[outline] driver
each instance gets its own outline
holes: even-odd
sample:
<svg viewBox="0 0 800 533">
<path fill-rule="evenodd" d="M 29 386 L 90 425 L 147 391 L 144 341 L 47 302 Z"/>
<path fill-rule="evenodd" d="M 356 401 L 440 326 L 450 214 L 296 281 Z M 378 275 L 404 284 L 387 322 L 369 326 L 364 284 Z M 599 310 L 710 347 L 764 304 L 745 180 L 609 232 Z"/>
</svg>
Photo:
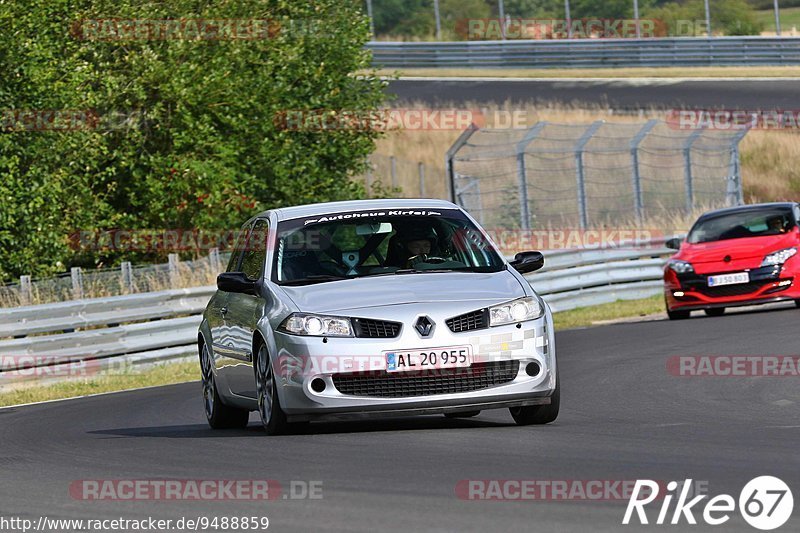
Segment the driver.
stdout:
<svg viewBox="0 0 800 533">
<path fill-rule="evenodd" d="M 415 227 L 409 228 L 398 235 L 405 253 L 405 264 L 412 265 L 420 261 L 424 261 L 431 253 L 435 248 L 437 244 L 437 238 L 431 227 Z"/>
<path fill-rule="evenodd" d="M 769 230 L 779 233 L 785 233 L 786 231 L 784 225 L 784 221 L 782 216 L 776 216 L 768 219 L 767 222 Z"/>
</svg>

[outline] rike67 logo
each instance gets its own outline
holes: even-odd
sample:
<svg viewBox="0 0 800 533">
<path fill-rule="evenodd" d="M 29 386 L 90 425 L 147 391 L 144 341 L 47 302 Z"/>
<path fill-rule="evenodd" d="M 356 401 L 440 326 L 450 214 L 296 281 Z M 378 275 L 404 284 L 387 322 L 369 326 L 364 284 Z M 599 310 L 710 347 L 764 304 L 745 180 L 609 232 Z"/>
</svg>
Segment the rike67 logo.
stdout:
<svg viewBox="0 0 800 533">
<path fill-rule="evenodd" d="M 711 498 L 702 506 L 701 502 L 709 496 L 702 494 L 689 499 L 692 480 L 687 480 L 680 485 L 675 481 L 669 482 L 666 487 L 666 494 L 659 494 L 659 483 L 651 480 L 637 480 L 630 498 L 622 523 L 627 526 L 633 519 L 644 525 L 651 523 L 644 507 L 662 497 L 660 509 L 654 524 L 662 525 L 668 523 L 674 525 L 685 523 L 692 525 L 698 524 L 694 513 L 700 513 L 704 522 L 710 525 L 721 525 L 726 523 L 737 508 L 737 503 L 733 496 L 722 494 Z M 762 530 L 774 530 L 785 524 L 791 516 L 793 509 L 793 495 L 788 485 L 778 478 L 770 476 L 760 476 L 749 481 L 742 490 L 738 499 L 738 509 L 745 521 L 753 527 Z M 677 496 L 674 509 L 669 509 Z"/>
</svg>

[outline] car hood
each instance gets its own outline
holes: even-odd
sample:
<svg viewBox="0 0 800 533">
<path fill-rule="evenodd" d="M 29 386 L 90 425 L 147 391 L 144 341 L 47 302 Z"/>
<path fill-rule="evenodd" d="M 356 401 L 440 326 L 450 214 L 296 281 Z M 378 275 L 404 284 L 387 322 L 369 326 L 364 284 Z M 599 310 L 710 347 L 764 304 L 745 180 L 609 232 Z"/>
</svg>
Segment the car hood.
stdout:
<svg viewBox="0 0 800 533">
<path fill-rule="evenodd" d="M 413 303 L 459 301 L 488 301 L 497 302 L 521 297 L 525 295 L 522 285 L 510 272 L 504 270 L 496 273 L 458 273 L 454 272 L 407 274 L 359 278 L 294 287 L 288 286 L 280 287 L 302 312 L 326 313 L 365 308 Z"/>
<path fill-rule="evenodd" d="M 754 237 L 693 244 L 685 243 L 675 258 L 696 264 L 720 262 L 728 255 L 734 260 L 751 259 L 761 259 L 768 254 L 779 250 L 797 245 L 797 237 L 793 232 L 782 235 Z"/>
</svg>

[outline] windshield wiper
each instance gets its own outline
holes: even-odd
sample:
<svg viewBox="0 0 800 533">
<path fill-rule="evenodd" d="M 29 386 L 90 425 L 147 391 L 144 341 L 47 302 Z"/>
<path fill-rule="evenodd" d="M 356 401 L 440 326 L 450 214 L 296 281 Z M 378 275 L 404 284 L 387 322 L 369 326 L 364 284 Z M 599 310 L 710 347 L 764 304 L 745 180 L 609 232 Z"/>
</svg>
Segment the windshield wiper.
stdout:
<svg viewBox="0 0 800 533">
<path fill-rule="evenodd" d="M 344 276 L 328 275 L 322 274 L 324 275 L 310 275 L 304 278 L 288 280 L 280 283 L 280 285 L 289 286 L 306 285 L 323 282 L 345 280 L 354 278 Z"/>
</svg>

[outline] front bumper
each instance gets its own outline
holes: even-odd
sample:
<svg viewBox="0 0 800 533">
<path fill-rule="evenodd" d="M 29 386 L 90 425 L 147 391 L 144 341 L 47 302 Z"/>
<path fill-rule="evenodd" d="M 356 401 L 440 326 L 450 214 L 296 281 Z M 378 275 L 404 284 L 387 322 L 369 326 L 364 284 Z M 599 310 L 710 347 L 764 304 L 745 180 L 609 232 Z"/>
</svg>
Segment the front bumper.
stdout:
<svg viewBox="0 0 800 533">
<path fill-rule="evenodd" d="M 695 310 L 719 307 L 731 307 L 752 305 L 800 299 L 800 283 L 792 272 L 777 266 L 750 269 L 750 283 L 730 285 L 716 287 L 708 287 L 708 276 L 723 274 L 727 272 L 716 272 L 712 274 L 688 274 L 676 275 L 669 270 L 665 276 L 665 299 L 670 310 Z"/>
<path fill-rule="evenodd" d="M 358 418 L 373 416 L 398 416 L 480 410 L 527 405 L 541 405 L 549 403 L 556 383 L 556 362 L 552 321 L 549 313 L 537 320 L 486 329 L 454 333 L 443 327 L 437 328 L 429 339 L 421 339 L 413 328 L 405 328 L 396 339 L 350 338 L 335 338 L 301 337 L 275 332 L 276 355 L 272 361 L 275 374 L 278 378 L 280 402 L 289 420 L 304 420 Z M 335 385 L 341 376 L 377 376 L 380 380 L 404 380 L 414 374 L 398 373 L 387 374 L 383 352 L 470 345 L 473 355 L 473 367 L 466 369 L 446 369 L 430 371 L 433 376 L 457 374 L 477 370 L 484 365 L 501 364 L 513 361 L 517 368 L 500 383 L 462 392 L 438 392 L 426 386 L 424 394 L 388 397 L 341 392 Z M 540 371 L 532 376 L 528 370 L 537 367 Z M 325 384 L 324 390 L 319 390 L 320 382 Z"/>
</svg>

